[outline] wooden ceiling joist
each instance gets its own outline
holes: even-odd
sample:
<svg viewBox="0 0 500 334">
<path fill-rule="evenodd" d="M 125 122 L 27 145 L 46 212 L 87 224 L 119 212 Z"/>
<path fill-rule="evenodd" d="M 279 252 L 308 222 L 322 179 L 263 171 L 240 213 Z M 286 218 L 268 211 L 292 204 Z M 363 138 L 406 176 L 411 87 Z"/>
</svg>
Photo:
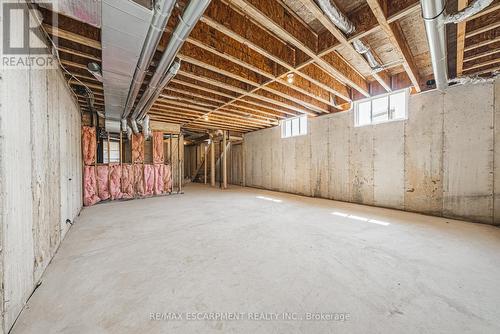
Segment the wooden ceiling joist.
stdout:
<svg viewBox="0 0 500 334">
<path fill-rule="evenodd" d="M 330 112 L 327 104 L 317 101 L 308 96 L 286 90 L 289 94 L 285 94 L 281 91 L 270 88 L 264 85 L 264 83 L 261 76 L 260 78 L 253 72 L 219 57 L 219 60 L 213 55 L 202 52 L 189 52 L 189 56 L 185 56 L 190 48 L 183 47 L 182 54 L 178 57 L 183 61 L 201 67 L 245 83 L 253 87 L 258 87 L 260 86 L 271 93 L 282 97 L 290 101 L 290 108 L 298 108 L 298 112 L 302 109 L 307 112 L 306 108 L 320 113 L 323 112 Z M 295 98 L 293 95 L 299 96 L 301 98 Z"/>
<path fill-rule="evenodd" d="M 219 87 L 236 92 L 244 96 L 247 92 L 243 90 L 233 86 L 228 85 L 224 83 L 208 77 L 202 76 L 201 74 L 182 71 L 183 70 L 179 70 L 179 74 L 197 80 L 207 83 L 216 87 Z M 287 105 L 284 105 L 276 101 L 263 97 L 257 96 L 252 93 L 248 96 L 254 97 L 258 100 L 271 104 L 273 109 L 275 109 L 282 113 L 292 116 L 295 116 L 302 113 L 302 110 L 298 111 L 294 110 Z M 253 103 L 258 106 L 261 104 L 258 102 Z"/>
<path fill-rule="evenodd" d="M 304 34 L 300 22 L 294 20 L 289 17 L 285 21 L 283 17 L 285 15 L 285 9 L 279 2 L 260 0 L 231 0 L 231 2 L 237 6 L 256 22 L 274 33 L 280 38 L 289 43 L 304 53 L 329 73 L 333 75 L 341 81 L 357 90 L 365 96 L 369 96 L 368 82 L 339 56 L 333 64 L 329 58 L 325 57 L 322 58 L 317 55 L 317 37 L 308 35 L 308 39 L 304 39 Z"/>
<path fill-rule="evenodd" d="M 316 4 L 313 0 L 299 0 L 313 15 L 317 19 L 321 22 L 324 27 L 343 45 L 347 48 L 358 61 L 364 64 L 369 68 L 369 65 L 364 57 L 356 51 L 351 43 L 347 39 L 343 33 L 338 29 Z M 388 75 L 384 71 L 377 73 L 373 73 L 373 77 L 388 91 L 391 91 L 390 83 L 390 79 Z"/>
<path fill-rule="evenodd" d="M 164 102 L 164 104 L 175 105 L 186 108 L 190 106 L 194 107 L 195 110 L 205 113 L 210 112 L 218 106 L 198 104 L 200 102 L 183 97 L 169 95 L 161 99 L 158 104 L 160 104 L 160 102 Z M 232 110 L 229 113 L 225 111 L 218 112 L 222 115 L 227 115 L 232 116 L 236 118 L 242 118 L 250 123 L 261 124 L 269 125 L 270 123 L 267 118 L 261 119 L 262 116 L 254 115 L 250 115 L 244 112 L 236 110 Z M 247 118 L 246 115 L 252 116 Z M 183 103 L 181 102 L 187 102 L 187 104 Z"/>
<path fill-rule="evenodd" d="M 385 11 L 381 6 L 378 0 L 366 0 L 372 11 L 377 19 L 378 22 L 399 54 L 403 62 L 403 66 L 414 87 L 417 92 L 421 92 L 420 84 L 420 80 L 417 68 L 414 62 L 410 49 L 405 40 L 398 22 L 396 21 L 391 24 L 388 22 Z"/>
<path fill-rule="evenodd" d="M 102 48 L 100 42 L 90 38 L 71 32 L 62 29 L 57 27 L 54 27 L 48 24 L 44 23 L 43 27 L 50 35 L 55 36 L 59 38 L 64 39 L 84 45 L 96 49 L 101 50 Z"/>
<path fill-rule="evenodd" d="M 264 56 L 231 38 L 201 22 L 196 27 L 191 35 L 187 41 L 192 44 L 198 47 L 215 54 L 220 57 L 225 59 L 256 73 L 268 79 L 270 83 L 273 81 L 277 81 L 291 88 L 297 92 L 324 103 L 332 105 L 329 99 L 324 97 L 330 95 L 323 88 L 310 83 L 305 83 L 299 79 L 293 83 L 289 83 L 285 80 L 279 78 L 278 76 L 282 75 L 287 71 L 284 67 L 278 70 L 278 66 Z M 205 31 L 200 30 L 205 28 Z"/>
</svg>

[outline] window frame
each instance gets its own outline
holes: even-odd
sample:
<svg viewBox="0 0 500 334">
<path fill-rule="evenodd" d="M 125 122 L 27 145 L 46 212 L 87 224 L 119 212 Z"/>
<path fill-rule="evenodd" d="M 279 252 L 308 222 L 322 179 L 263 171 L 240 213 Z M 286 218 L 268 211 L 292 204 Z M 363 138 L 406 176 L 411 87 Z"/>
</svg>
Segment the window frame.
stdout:
<svg viewBox="0 0 500 334">
<path fill-rule="evenodd" d="M 102 158 L 103 163 L 107 164 L 114 163 L 121 163 L 121 161 L 120 142 L 116 140 L 112 140 L 104 139 L 103 142 L 103 151 L 102 149 L 103 155 L 103 160 Z M 114 161 L 116 159 L 111 159 L 112 161 L 108 161 L 108 151 L 112 145 L 111 146 L 112 143 L 118 145 L 118 150 L 110 150 L 110 153 L 113 152 L 118 152 L 118 154 L 117 161 Z M 111 154 L 110 155 L 111 158 Z"/>
<path fill-rule="evenodd" d="M 307 129 L 308 124 L 307 115 L 301 115 L 293 117 L 284 119 L 280 121 L 281 133 L 281 137 L 282 139 L 302 136 L 307 135 L 308 130 Z M 294 133 L 293 121 L 298 119 L 298 133 Z M 286 128 L 290 126 L 290 135 L 286 135 Z"/>
<path fill-rule="evenodd" d="M 406 120 L 408 117 L 409 91 L 408 88 L 399 90 L 359 100 L 354 102 L 354 127 L 361 127 L 386 123 Z M 373 101 L 378 99 L 387 98 L 387 120 L 377 121 L 373 121 Z M 391 96 L 396 95 L 404 92 L 404 116 L 401 118 L 394 118 L 395 113 L 391 113 L 391 108 L 390 110 L 391 102 Z M 366 102 L 370 102 L 370 123 L 364 124 L 359 125 L 359 105 Z"/>
</svg>

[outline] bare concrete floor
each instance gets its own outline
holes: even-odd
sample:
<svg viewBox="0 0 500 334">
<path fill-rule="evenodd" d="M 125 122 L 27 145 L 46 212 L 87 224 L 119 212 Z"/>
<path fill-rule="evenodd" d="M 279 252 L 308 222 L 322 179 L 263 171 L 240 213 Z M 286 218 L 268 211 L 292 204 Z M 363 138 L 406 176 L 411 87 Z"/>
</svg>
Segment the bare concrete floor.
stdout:
<svg viewBox="0 0 500 334">
<path fill-rule="evenodd" d="M 233 188 L 227 191 L 213 190 L 201 185 L 189 185 L 184 195 L 103 204 L 83 210 L 43 277 L 43 283 L 34 294 L 16 324 L 12 333 L 348 333 L 500 333 L 500 228 L 389 210 L 252 189 Z M 240 320 L 186 320 L 211 316 L 211 312 L 241 312 Z M 332 318 L 347 314 L 348 320 L 297 320 L 307 317 L 307 313 L 317 313 Z M 164 320 L 169 312 L 180 313 L 182 320 Z M 155 316 L 162 320 L 151 320 L 151 313 L 164 313 Z"/>
</svg>

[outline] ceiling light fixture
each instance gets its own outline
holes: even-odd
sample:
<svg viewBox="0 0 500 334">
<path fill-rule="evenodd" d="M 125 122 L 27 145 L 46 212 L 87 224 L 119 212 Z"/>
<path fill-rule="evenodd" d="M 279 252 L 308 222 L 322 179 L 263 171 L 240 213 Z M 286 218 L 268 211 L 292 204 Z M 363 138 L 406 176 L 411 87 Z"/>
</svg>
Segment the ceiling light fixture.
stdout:
<svg viewBox="0 0 500 334">
<path fill-rule="evenodd" d="M 87 64 L 87 69 L 97 80 L 101 82 L 103 81 L 102 76 L 101 68 L 99 64 L 95 62 L 91 62 Z"/>
<path fill-rule="evenodd" d="M 287 73 L 287 82 L 291 84 L 292 83 L 294 82 L 294 75 L 293 73 L 289 73 L 288 75 Z"/>
</svg>

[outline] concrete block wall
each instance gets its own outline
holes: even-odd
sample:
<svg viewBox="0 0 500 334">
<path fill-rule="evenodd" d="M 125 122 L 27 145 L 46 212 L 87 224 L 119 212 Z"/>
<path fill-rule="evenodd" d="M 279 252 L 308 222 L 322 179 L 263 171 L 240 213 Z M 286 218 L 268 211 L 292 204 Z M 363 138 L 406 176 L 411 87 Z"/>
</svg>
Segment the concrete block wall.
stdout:
<svg viewBox="0 0 500 334">
<path fill-rule="evenodd" d="M 0 88 L 0 230 L 1 239 L 0 277 L 3 288 L 0 298 L 3 317 L 0 332 L 8 332 L 71 225 L 66 220 L 73 221 L 80 211 L 82 203 L 81 119 L 80 112 L 73 95 L 69 89 L 60 70 L 24 69 L 26 70 L 6 70 L 1 73 Z"/>
<path fill-rule="evenodd" d="M 245 183 L 248 186 L 363 204 L 385 207 L 496 225 L 500 224 L 499 192 L 500 140 L 500 79 L 496 83 L 451 87 L 444 93 L 433 91 L 410 96 L 407 120 L 354 128 L 354 119 L 352 111 L 333 114 L 310 119 L 306 136 L 281 139 L 279 126 L 246 134 L 244 139 Z"/>
</svg>

